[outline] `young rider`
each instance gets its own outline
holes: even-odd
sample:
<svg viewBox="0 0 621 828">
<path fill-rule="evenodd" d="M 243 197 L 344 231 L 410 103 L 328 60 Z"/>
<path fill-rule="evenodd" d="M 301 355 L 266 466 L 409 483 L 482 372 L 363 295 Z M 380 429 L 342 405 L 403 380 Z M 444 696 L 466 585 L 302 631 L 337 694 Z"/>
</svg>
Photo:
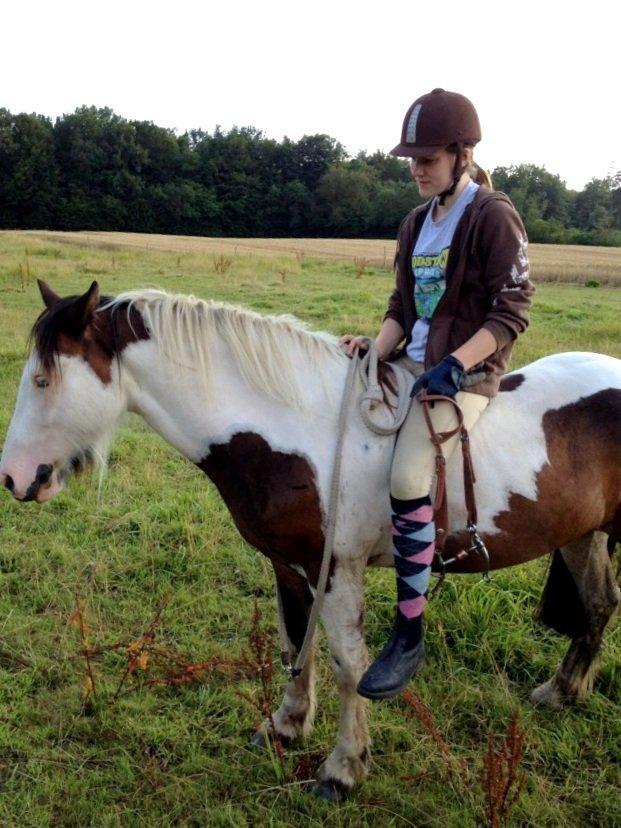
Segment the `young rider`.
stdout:
<svg viewBox="0 0 621 828">
<path fill-rule="evenodd" d="M 412 390 L 412 406 L 397 439 L 391 474 L 392 539 L 397 579 L 397 611 L 392 636 L 358 685 L 359 694 L 374 699 L 396 696 L 422 667 L 424 652 L 422 615 L 426 604 L 436 536 L 431 496 L 435 466 L 435 449 L 430 440 L 418 395 L 423 392 L 454 397 L 463 409 L 465 427 L 470 430 L 498 390 L 500 379 L 506 370 L 515 338 L 527 328 L 533 287 L 529 279 L 526 234 L 521 220 L 507 196 L 492 191 L 489 177 L 473 164 L 473 147 L 481 138 L 479 119 L 471 101 L 459 94 L 437 89 L 418 98 L 405 113 L 401 141 L 390 154 L 407 157 L 420 193 L 429 200 L 408 214 L 399 228 L 395 261 L 396 283 L 376 344 L 380 359 L 401 356 L 400 364 L 417 377 Z M 429 410 L 436 433 L 455 427 L 453 405 L 439 401 Z M 344 335 L 339 342 L 349 355 L 362 341 L 356 336 Z M 457 435 L 442 447 L 446 458 L 454 451 L 459 439 Z M 404 339 L 405 345 L 397 354 L 393 351 Z"/>
</svg>

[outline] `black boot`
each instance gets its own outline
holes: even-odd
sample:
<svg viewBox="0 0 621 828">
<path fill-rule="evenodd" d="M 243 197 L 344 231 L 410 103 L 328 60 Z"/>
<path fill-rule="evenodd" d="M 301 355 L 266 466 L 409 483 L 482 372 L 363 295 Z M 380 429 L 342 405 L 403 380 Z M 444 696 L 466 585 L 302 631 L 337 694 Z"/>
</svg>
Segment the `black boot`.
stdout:
<svg viewBox="0 0 621 828">
<path fill-rule="evenodd" d="M 375 700 L 397 696 L 412 678 L 418 674 L 424 662 L 425 650 L 422 621 L 420 627 L 420 634 L 412 642 L 412 622 L 405 619 L 398 610 L 391 637 L 377 658 L 361 679 L 357 687 L 357 692 L 364 697 Z"/>
</svg>

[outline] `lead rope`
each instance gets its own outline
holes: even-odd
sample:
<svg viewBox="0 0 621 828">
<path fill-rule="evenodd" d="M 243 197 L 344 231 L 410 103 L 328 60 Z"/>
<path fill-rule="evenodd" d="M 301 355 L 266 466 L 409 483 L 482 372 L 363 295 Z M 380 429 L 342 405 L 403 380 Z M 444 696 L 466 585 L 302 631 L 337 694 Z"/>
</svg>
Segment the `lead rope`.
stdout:
<svg viewBox="0 0 621 828">
<path fill-rule="evenodd" d="M 301 674 L 310 648 L 317 623 L 323 604 L 332 557 L 337 518 L 341 468 L 342 451 L 347 421 L 347 417 L 357 373 L 360 377 L 365 389 L 360 398 L 360 414 L 367 427 L 379 435 L 391 435 L 399 429 L 406 417 L 411 403 L 407 378 L 399 371 L 394 371 L 397 383 L 398 399 L 394 422 L 386 427 L 373 421 L 370 415 L 375 406 L 384 400 L 377 373 L 378 357 L 374 340 L 366 339 L 367 352 L 362 359 L 358 359 L 358 346 L 354 350 L 347 373 L 338 420 L 337 441 L 330 490 L 326 530 L 322 561 L 313 603 L 309 617 L 303 642 L 294 664 L 292 663 L 281 595 L 277 587 L 278 626 L 281 643 L 281 662 L 290 681 Z"/>
</svg>

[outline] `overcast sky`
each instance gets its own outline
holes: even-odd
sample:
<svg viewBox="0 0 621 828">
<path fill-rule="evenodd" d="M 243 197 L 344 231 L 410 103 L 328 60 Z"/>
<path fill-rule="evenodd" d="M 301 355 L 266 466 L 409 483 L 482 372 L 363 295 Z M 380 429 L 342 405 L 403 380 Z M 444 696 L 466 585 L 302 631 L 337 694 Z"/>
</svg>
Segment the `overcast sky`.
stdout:
<svg viewBox="0 0 621 828">
<path fill-rule="evenodd" d="M 327 133 L 342 142 L 351 155 L 362 149 L 388 151 L 399 142 L 403 115 L 413 99 L 437 86 L 467 95 L 478 109 L 484 137 L 474 156 L 483 167 L 532 162 L 560 175 L 571 188 L 581 189 L 587 181 L 621 169 L 621 107 L 619 91 L 619 25 L 615 3 L 592 0 L 578 4 L 524 0 L 512 3 L 443 0 L 423 3 L 380 0 L 375 2 L 266 0 L 146 2 L 139 0 L 88 2 L 22 0 L 3 7 L 0 58 L 0 104 L 13 112 L 37 112 L 54 118 L 81 105 L 108 106 L 127 119 L 141 119 L 178 130 L 255 125 L 268 137 L 300 139 L 304 134 Z"/>
</svg>

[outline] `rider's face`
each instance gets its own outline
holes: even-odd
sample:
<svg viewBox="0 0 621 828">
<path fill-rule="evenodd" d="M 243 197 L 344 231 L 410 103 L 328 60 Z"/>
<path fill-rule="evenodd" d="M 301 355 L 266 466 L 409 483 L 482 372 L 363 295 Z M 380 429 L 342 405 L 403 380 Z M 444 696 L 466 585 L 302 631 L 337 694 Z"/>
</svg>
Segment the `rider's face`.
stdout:
<svg viewBox="0 0 621 828">
<path fill-rule="evenodd" d="M 450 153 L 445 149 L 439 149 L 428 157 L 410 158 L 410 168 L 413 177 L 418 184 L 420 195 L 426 198 L 438 195 L 451 185 L 453 178 L 453 171 L 455 160 L 455 155 Z"/>
</svg>

